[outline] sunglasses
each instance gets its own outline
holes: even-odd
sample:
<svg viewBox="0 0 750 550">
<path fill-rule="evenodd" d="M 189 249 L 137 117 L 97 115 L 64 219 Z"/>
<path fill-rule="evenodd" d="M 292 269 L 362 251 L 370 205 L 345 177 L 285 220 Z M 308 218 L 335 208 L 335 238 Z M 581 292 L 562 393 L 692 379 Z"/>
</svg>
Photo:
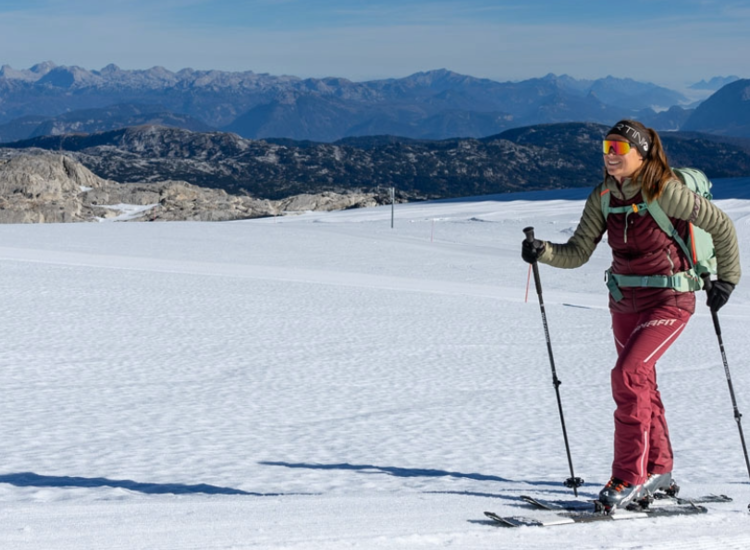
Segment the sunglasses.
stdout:
<svg viewBox="0 0 750 550">
<path fill-rule="evenodd" d="M 611 150 L 617 155 L 625 155 L 631 150 L 633 146 L 629 142 L 625 141 L 607 140 L 603 140 L 603 152 L 605 155 L 610 153 Z"/>
</svg>

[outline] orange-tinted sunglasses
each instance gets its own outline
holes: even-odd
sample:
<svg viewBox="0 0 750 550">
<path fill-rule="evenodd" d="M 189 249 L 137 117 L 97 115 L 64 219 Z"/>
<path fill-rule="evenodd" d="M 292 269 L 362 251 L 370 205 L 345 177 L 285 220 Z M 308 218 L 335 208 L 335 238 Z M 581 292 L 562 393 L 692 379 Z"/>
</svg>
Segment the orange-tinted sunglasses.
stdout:
<svg viewBox="0 0 750 550">
<path fill-rule="evenodd" d="M 630 151 L 633 146 L 627 141 L 605 140 L 603 142 L 603 152 L 605 155 L 612 151 L 617 155 L 625 155 Z"/>
</svg>

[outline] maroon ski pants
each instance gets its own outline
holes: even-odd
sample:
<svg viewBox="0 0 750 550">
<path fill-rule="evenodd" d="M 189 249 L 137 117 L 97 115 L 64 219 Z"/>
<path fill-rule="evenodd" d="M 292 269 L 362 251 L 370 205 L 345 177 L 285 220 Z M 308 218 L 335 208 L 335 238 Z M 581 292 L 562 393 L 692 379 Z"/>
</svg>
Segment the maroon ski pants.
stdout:
<svg viewBox="0 0 750 550">
<path fill-rule="evenodd" d="M 661 307 L 639 313 L 612 313 L 614 337 L 619 358 L 611 374 L 612 393 L 617 406 L 614 416 L 615 422 L 614 453 L 612 475 L 628 483 L 639 484 L 646 482 L 648 473 L 665 473 L 673 471 L 673 456 L 664 409 L 657 385 L 655 364 L 681 333 L 691 316 L 690 312 L 674 307 Z"/>
</svg>

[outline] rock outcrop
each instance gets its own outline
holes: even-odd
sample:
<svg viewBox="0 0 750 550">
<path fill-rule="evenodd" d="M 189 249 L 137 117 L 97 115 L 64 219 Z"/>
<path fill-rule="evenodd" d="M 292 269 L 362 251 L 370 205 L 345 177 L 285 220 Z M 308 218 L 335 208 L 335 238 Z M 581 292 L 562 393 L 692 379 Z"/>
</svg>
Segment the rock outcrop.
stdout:
<svg viewBox="0 0 750 550">
<path fill-rule="evenodd" d="M 61 155 L 22 155 L 0 162 L 0 221 L 8 223 L 61 222 L 83 221 L 90 215 L 80 197 L 90 190 L 99 189 L 107 183 L 78 162 Z"/>
<path fill-rule="evenodd" d="M 109 219 L 141 221 L 224 221 L 282 215 L 286 213 L 313 210 L 333 210 L 379 204 L 376 195 L 363 193 L 341 194 L 328 192 L 317 195 L 300 195 L 277 201 L 257 199 L 247 196 L 229 194 L 223 190 L 199 187 L 182 181 L 168 181 L 153 183 L 119 183 L 98 177 L 80 163 L 64 155 L 43 153 L 39 154 L 22 154 L 0 161 L 0 223 L 52 223 L 98 221 Z"/>
</svg>

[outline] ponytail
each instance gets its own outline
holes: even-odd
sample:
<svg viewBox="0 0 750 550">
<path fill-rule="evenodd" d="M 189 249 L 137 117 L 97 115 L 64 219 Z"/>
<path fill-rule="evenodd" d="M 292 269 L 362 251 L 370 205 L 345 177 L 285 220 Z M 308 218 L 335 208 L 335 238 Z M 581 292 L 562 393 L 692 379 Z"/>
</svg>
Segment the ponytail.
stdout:
<svg viewBox="0 0 750 550">
<path fill-rule="evenodd" d="M 634 122 L 633 124 L 641 126 L 651 137 L 651 146 L 643 163 L 636 172 L 632 176 L 633 181 L 640 181 L 643 198 L 648 202 L 655 200 L 660 196 L 667 182 L 677 178 L 671 169 L 660 138 L 657 132 L 651 128 L 647 128 L 640 123 Z"/>
</svg>

